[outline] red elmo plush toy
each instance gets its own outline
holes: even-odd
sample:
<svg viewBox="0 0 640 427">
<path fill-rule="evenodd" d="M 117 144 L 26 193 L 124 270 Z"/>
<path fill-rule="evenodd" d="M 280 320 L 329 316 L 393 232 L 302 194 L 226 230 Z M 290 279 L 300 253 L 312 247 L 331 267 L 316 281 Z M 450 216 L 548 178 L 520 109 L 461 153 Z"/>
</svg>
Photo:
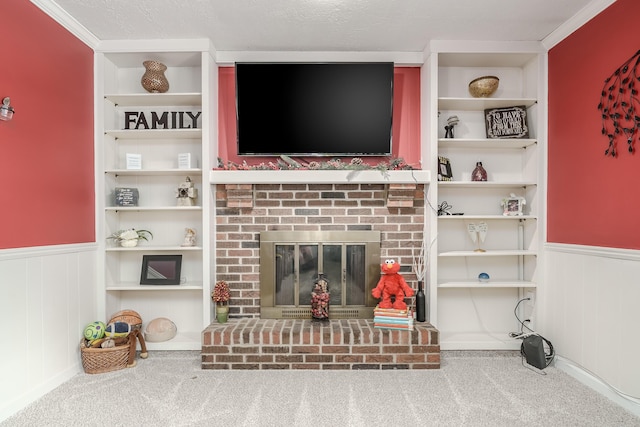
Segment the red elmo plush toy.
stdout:
<svg viewBox="0 0 640 427">
<path fill-rule="evenodd" d="M 392 259 L 388 259 L 381 266 L 381 271 L 382 275 L 377 285 L 372 291 L 373 298 L 382 298 L 379 304 L 379 308 L 392 308 L 402 310 L 406 310 L 407 306 L 404 300 L 405 296 L 409 297 L 413 295 L 413 289 L 408 286 L 402 275 L 398 273 L 401 265 Z M 395 296 L 395 301 L 392 302 L 391 296 Z"/>
</svg>

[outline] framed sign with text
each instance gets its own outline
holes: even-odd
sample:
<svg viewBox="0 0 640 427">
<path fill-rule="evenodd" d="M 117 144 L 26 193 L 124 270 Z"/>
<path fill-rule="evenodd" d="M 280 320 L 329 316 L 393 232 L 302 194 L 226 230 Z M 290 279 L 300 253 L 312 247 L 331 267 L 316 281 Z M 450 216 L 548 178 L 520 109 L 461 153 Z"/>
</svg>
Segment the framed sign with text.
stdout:
<svg viewBox="0 0 640 427">
<path fill-rule="evenodd" d="M 506 138 L 529 138 L 529 132 L 527 122 L 527 114 L 525 106 L 515 106 L 513 107 L 485 109 L 485 116 L 486 132 L 487 138 L 493 139 Z"/>
</svg>

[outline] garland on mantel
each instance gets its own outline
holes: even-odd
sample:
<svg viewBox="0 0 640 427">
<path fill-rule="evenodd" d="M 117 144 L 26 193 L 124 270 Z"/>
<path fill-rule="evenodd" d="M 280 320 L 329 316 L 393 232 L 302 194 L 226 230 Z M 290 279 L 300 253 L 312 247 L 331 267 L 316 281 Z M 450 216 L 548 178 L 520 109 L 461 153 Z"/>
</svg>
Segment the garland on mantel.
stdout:
<svg viewBox="0 0 640 427">
<path fill-rule="evenodd" d="M 414 168 L 405 162 L 403 158 L 389 158 L 389 161 L 380 162 L 376 165 L 370 165 L 366 163 L 360 158 L 352 158 L 349 163 L 343 162 L 338 157 L 327 161 L 320 161 L 300 162 L 282 154 L 276 162 L 265 162 L 255 165 L 248 165 L 245 160 L 240 164 L 229 161 L 225 162 L 218 156 L 218 170 L 378 170 L 382 171 L 395 170 L 413 170 Z"/>
</svg>

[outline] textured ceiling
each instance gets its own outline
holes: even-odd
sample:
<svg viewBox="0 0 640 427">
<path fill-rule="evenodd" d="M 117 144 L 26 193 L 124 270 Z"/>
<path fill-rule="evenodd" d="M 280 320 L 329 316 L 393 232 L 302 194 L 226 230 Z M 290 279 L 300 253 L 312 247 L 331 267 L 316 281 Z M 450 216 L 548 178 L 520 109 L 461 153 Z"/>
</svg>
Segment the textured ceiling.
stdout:
<svg viewBox="0 0 640 427">
<path fill-rule="evenodd" d="M 54 0 L 57 4 L 100 40 L 209 38 L 218 51 L 379 51 L 418 52 L 424 50 L 430 40 L 469 40 L 540 41 L 594 0 L 188 0 Z"/>
</svg>

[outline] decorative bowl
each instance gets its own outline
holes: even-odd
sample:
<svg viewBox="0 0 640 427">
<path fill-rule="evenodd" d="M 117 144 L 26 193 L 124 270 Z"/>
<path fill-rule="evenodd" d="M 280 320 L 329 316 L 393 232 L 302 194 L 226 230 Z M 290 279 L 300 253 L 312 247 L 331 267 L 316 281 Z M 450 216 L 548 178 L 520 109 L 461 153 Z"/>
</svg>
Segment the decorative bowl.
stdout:
<svg viewBox="0 0 640 427">
<path fill-rule="evenodd" d="M 479 282 L 484 283 L 485 283 L 489 282 L 490 278 L 489 274 L 483 272 L 479 274 L 478 277 Z"/>
<path fill-rule="evenodd" d="M 469 91 L 472 96 L 477 98 L 488 97 L 492 95 L 497 89 L 499 84 L 499 78 L 495 76 L 484 76 L 476 78 L 469 83 Z"/>
</svg>

